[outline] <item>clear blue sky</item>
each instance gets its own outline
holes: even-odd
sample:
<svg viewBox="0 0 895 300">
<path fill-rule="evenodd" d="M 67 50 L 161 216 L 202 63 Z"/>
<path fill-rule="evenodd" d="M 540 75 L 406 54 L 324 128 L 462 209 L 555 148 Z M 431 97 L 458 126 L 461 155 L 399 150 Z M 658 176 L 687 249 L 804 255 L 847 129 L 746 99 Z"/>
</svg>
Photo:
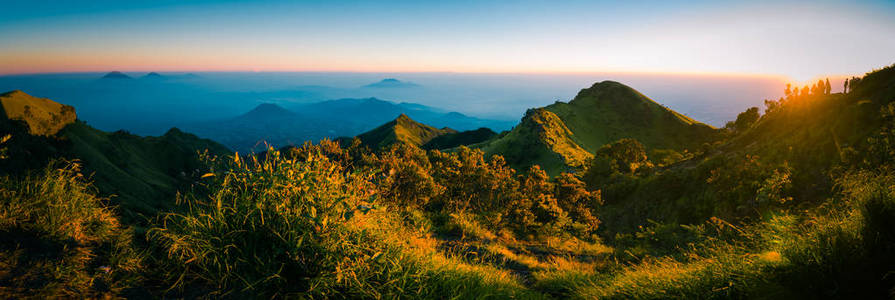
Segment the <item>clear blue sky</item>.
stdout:
<svg viewBox="0 0 895 300">
<path fill-rule="evenodd" d="M 764 74 L 786 76 L 796 80 L 809 80 L 816 76 L 860 73 L 895 62 L 895 1 L 721 1 L 630 1 L 626 3 L 590 1 L 163 1 L 0 1 L 0 74 L 19 73 L 123 70 L 190 71 L 294 71 L 553 72 L 639 72 Z"/>
</svg>

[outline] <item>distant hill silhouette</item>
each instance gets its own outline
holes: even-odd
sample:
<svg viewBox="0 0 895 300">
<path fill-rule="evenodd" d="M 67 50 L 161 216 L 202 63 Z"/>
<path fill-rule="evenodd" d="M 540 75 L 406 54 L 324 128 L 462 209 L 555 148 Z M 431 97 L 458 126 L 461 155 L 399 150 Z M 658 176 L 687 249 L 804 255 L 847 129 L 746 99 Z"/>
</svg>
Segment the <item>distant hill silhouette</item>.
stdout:
<svg viewBox="0 0 895 300">
<path fill-rule="evenodd" d="M 363 98 L 359 99 L 347 98 L 348 99 L 329 100 L 297 107 L 294 109 L 308 115 L 313 115 L 334 120 L 362 124 L 364 131 L 389 121 L 402 113 L 407 115 L 411 118 L 425 124 L 438 127 L 448 127 L 460 130 L 471 130 L 486 127 L 496 130 L 504 130 L 512 127 L 514 122 L 506 121 L 482 119 L 472 117 L 456 112 L 446 112 L 440 109 L 415 103 L 396 103 L 375 98 Z"/>
<path fill-rule="evenodd" d="M 419 85 L 411 82 L 407 82 L 401 81 L 397 79 L 391 78 L 387 78 L 378 82 L 370 84 L 363 86 L 365 88 L 400 88 L 419 87 Z"/>
<path fill-rule="evenodd" d="M 241 119 L 249 121 L 254 121 L 259 122 L 267 120 L 272 118 L 276 119 L 283 118 L 290 118 L 298 116 L 297 113 L 293 112 L 282 107 L 276 104 L 270 103 L 264 103 L 260 104 L 250 111 L 239 117 Z"/>
<path fill-rule="evenodd" d="M 132 79 L 132 77 L 118 71 L 113 71 L 108 73 L 101 77 L 103 79 Z"/>
<path fill-rule="evenodd" d="M 151 79 L 158 80 L 165 79 L 168 77 L 155 72 L 151 72 L 141 77 L 143 79 Z"/>
</svg>

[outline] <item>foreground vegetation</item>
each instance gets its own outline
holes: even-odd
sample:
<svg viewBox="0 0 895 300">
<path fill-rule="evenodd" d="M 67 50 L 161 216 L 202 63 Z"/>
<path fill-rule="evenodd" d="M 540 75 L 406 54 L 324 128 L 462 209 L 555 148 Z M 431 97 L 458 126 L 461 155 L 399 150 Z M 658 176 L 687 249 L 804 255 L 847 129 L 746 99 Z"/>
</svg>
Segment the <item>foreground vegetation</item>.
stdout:
<svg viewBox="0 0 895 300">
<path fill-rule="evenodd" d="M 78 162 L 56 161 L 43 170 L 4 176 L 0 191 L 0 295 L 13 298 L 28 296 L 96 297 L 355 298 L 653 298 L 887 298 L 895 291 L 895 193 L 895 66 L 852 80 L 849 94 L 835 94 L 817 86 L 767 103 L 764 116 L 752 108 L 716 134 L 717 139 L 694 151 L 649 152 L 636 139 L 622 139 L 603 146 L 553 177 L 538 166 L 516 171 L 500 156 L 485 157 L 483 150 L 460 147 L 449 151 L 427 150 L 403 142 L 373 151 L 356 141 L 348 145 L 327 141 L 252 155 L 201 155 L 202 171 L 170 202 L 175 203 L 146 222 L 122 223 L 122 207 L 110 206 L 79 171 Z"/>
</svg>

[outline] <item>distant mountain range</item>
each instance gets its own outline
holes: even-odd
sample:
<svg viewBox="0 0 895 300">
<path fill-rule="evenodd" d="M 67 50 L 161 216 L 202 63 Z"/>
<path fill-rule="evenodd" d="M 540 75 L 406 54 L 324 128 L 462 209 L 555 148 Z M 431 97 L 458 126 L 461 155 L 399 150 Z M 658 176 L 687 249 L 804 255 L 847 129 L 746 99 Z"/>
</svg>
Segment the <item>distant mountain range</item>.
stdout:
<svg viewBox="0 0 895 300">
<path fill-rule="evenodd" d="M 199 76 L 193 73 L 188 73 L 180 75 L 174 75 L 170 76 L 161 74 L 156 72 L 150 72 L 142 76 L 138 79 L 151 80 L 179 79 L 188 79 L 199 78 Z M 112 71 L 104 75 L 99 79 L 133 79 L 135 78 L 122 72 L 116 71 Z"/>
<path fill-rule="evenodd" d="M 455 112 L 446 112 L 439 109 L 412 103 L 396 103 L 373 98 L 343 99 L 326 101 L 304 105 L 296 105 L 288 109 L 276 104 L 267 103 L 259 105 L 247 113 L 233 118 L 204 122 L 185 124 L 181 126 L 186 130 L 222 143 L 234 150 L 242 152 L 252 151 L 261 152 L 268 146 L 279 147 L 311 141 L 315 142 L 324 138 L 351 137 L 377 127 L 402 115 L 438 128 L 447 127 L 457 130 L 472 130 L 485 127 L 500 130 L 512 127 L 512 122 L 474 118 Z"/>
</svg>

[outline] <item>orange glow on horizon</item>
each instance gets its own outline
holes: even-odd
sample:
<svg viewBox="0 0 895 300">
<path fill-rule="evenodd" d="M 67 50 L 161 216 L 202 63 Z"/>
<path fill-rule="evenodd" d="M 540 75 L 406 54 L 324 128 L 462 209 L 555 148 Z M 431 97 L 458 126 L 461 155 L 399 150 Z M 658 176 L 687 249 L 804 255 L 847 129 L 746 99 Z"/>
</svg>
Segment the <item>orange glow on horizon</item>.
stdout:
<svg viewBox="0 0 895 300">
<path fill-rule="evenodd" d="M 568 75 L 609 74 L 682 76 L 705 77 L 742 77 L 763 78 L 788 82 L 796 82 L 788 76 L 771 74 L 721 72 L 597 69 L 584 67 L 576 68 L 543 68 L 513 65 L 483 67 L 483 65 L 471 63 L 455 65 L 413 62 L 401 64 L 388 62 L 370 63 L 355 61 L 331 62 L 305 60 L 297 58 L 290 61 L 272 58 L 265 59 L 254 59 L 237 56 L 215 55 L 193 58 L 170 56 L 154 56 L 150 58 L 130 55 L 111 54 L 102 56 L 91 54 L 65 53 L 35 53 L 19 53 L 0 57 L 0 75 L 60 73 L 103 72 L 116 71 L 129 72 L 325 72 L 366 73 L 462 73 L 485 74 L 545 74 Z M 847 74 L 835 77 L 848 77 Z"/>
</svg>

